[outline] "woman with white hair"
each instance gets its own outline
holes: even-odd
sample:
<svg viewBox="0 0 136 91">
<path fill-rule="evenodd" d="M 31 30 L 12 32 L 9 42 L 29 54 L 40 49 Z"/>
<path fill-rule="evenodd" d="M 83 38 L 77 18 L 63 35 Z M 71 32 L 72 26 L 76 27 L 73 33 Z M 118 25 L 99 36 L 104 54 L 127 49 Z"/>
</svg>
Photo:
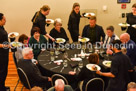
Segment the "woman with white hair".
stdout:
<svg viewBox="0 0 136 91">
<path fill-rule="evenodd" d="M 50 34 L 54 39 L 59 38 L 63 38 L 67 41 L 69 41 L 69 38 L 68 38 L 64 28 L 62 26 L 62 22 L 60 18 L 57 18 L 56 20 L 55 18 L 54 27 L 50 32 Z M 53 41 L 49 40 L 50 43 L 53 43 L 51 42 Z"/>
</svg>

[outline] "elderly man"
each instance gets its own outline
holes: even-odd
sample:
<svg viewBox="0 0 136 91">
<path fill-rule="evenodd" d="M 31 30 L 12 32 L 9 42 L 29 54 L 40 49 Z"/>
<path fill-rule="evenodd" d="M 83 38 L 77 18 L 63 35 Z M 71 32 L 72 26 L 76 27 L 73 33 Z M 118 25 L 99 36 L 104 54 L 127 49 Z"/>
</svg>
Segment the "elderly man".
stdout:
<svg viewBox="0 0 136 91">
<path fill-rule="evenodd" d="M 47 87 L 45 88 L 49 88 L 50 83 L 51 79 L 50 77 L 42 76 L 40 72 L 40 71 L 36 65 L 32 63 L 33 53 L 31 48 L 27 47 L 22 50 L 23 59 L 18 62 L 18 67 L 22 68 L 26 74 L 30 82 L 31 86 L 31 87 L 38 86 L 43 88 Z"/>
<path fill-rule="evenodd" d="M 108 45 L 114 40 L 120 39 L 119 38 L 114 32 L 114 27 L 113 26 L 109 26 L 105 29 L 107 30 L 106 33 L 107 33 L 105 37 L 104 44 L 103 44 L 105 48 L 107 44 Z"/>
<path fill-rule="evenodd" d="M 97 25 L 96 22 L 96 17 L 95 16 L 91 16 L 89 22 L 91 24 L 86 25 L 83 30 L 82 37 L 86 37 L 89 38 L 91 43 L 94 44 L 97 42 L 98 42 L 102 41 L 100 40 L 102 36 L 102 40 L 104 41 L 105 35 L 104 31 L 102 27 L 102 26 Z"/>
<path fill-rule="evenodd" d="M 55 82 L 55 87 L 53 87 L 47 90 L 48 91 L 75 91 L 70 87 L 72 86 L 66 85 L 65 85 L 64 81 L 61 79 L 57 79 Z"/>
<path fill-rule="evenodd" d="M 134 71 L 132 70 L 132 66 L 128 56 L 124 55 L 121 51 L 121 44 L 122 44 L 120 40 L 114 40 L 112 43 L 113 47 L 112 45 L 112 49 L 115 53 L 115 54 L 112 59 L 111 70 L 112 71 L 105 73 L 107 72 L 103 72 L 97 71 L 96 73 L 102 76 L 110 77 L 109 83 L 107 88 L 106 91 L 126 91 L 125 88 L 129 81 L 130 81 L 129 72 L 130 72 Z"/>
<path fill-rule="evenodd" d="M 127 91 L 136 91 L 136 83 L 134 82 L 130 82 L 127 87 Z"/>
<path fill-rule="evenodd" d="M 128 33 L 124 33 L 120 35 L 120 39 L 121 41 L 124 45 L 127 50 L 126 56 L 127 54 L 131 60 L 131 61 L 134 67 L 135 65 L 136 67 L 136 44 L 130 39 L 130 35 Z"/>
</svg>

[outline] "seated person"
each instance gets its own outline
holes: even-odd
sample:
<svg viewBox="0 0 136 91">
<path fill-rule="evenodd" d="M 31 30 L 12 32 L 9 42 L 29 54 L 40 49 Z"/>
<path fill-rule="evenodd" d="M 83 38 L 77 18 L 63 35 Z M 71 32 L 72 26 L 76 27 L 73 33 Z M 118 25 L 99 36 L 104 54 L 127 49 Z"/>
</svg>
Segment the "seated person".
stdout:
<svg viewBox="0 0 136 91">
<path fill-rule="evenodd" d="M 49 88 L 51 79 L 50 77 L 42 76 L 40 72 L 40 71 L 36 65 L 32 63 L 33 53 L 31 48 L 27 47 L 22 50 L 23 58 L 22 60 L 19 60 L 18 65 L 18 67 L 22 68 L 23 70 L 26 74 L 29 80 L 31 87 L 38 86 L 43 88 L 47 87 L 45 88 Z"/>
<path fill-rule="evenodd" d="M 61 79 L 57 79 L 55 82 L 55 86 L 47 90 L 48 91 L 74 91 L 71 86 L 67 85 L 65 85 L 64 81 Z"/>
<path fill-rule="evenodd" d="M 127 87 L 127 91 L 136 91 L 136 83 L 134 82 L 130 82 Z"/>
<path fill-rule="evenodd" d="M 85 91 L 85 87 L 87 82 L 91 79 L 97 77 L 101 77 L 98 75 L 93 71 L 91 71 L 87 68 L 86 67 L 85 65 L 81 70 L 77 77 L 78 83 L 80 81 L 84 81 L 83 84 L 82 90 Z M 89 63 L 94 64 L 99 64 L 99 58 L 98 54 L 93 53 L 92 55 L 91 53 L 88 59 Z M 77 73 L 70 71 L 69 74 L 74 75 Z M 95 67 L 94 66 L 94 68 L 95 68 Z"/>
<path fill-rule="evenodd" d="M 43 89 L 39 87 L 35 86 L 29 91 L 43 91 Z"/>
<path fill-rule="evenodd" d="M 91 24 L 86 25 L 83 30 L 82 37 L 86 37 L 89 38 L 91 43 L 94 44 L 97 42 L 101 42 L 101 40 L 100 40 L 102 36 L 102 41 L 104 41 L 105 35 L 104 31 L 102 27 L 102 26 L 97 25 L 96 22 L 96 17 L 95 16 L 91 16 L 89 22 Z"/>
<path fill-rule="evenodd" d="M 51 35 L 54 39 L 59 38 L 63 38 L 67 41 L 65 42 L 69 41 L 69 38 L 68 38 L 64 28 L 62 27 L 62 23 L 60 18 L 57 18 L 54 23 L 54 27 L 50 32 L 50 37 Z M 52 43 L 52 40 L 49 39 L 49 42 Z"/>
<path fill-rule="evenodd" d="M 134 67 L 135 65 L 136 67 L 136 46 L 135 42 L 130 39 L 130 35 L 128 33 L 124 33 L 120 35 L 120 38 L 121 42 L 126 46 L 124 46 L 127 50 L 126 56 L 127 55 L 128 55 Z"/>
<path fill-rule="evenodd" d="M 105 37 L 104 43 L 103 45 L 105 48 L 107 44 L 108 45 L 114 40 L 119 39 L 119 38 L 114 32 L 114 27 L 113 26 L 109 26 L 106 28 L 107 32 L 106 30 L 107 33 Z"/>
<path fill-rule="evenodd" d="M 16 53 L 15 51 L 15 56 L 17 60 L 17 62 L 21 59 L 23 58 L 22 53 L 22 51 L 23 47 L 26 47 L 28 42 L 28 36 L 24 34 L 23 34 L 19 36 L 18 42 L 20 42 L 24 45 L 21 47 L 18 47 Z"/>
<path fill-rule="evenodd" d="M 33 35 L 29 40 L 29 46 L 32 47 L 34 55 L 34 59 L 38 59 L 37 58 L 40 53 L 42 48 L 45 48 L 46 49 L 47 40 L 46 39 L 43 35 L 40 34 L 40 29 L 38 27 L 34 27 L 32 31 L 31 31 Z"/>
</svg>

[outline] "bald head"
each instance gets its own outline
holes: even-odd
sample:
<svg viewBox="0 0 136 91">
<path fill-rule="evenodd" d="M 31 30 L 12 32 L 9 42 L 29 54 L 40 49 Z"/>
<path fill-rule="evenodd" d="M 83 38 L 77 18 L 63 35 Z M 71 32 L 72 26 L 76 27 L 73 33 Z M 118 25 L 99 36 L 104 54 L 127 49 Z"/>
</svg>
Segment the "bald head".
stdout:
<svg viewBox="0 0 136 91">
<path fill-rule="evenodd" d="M 57 79 L 55 82 L 55 90 L 58 91 L 64 91 L 64 86 L 65 84 L 63 80 L 61 79 Z"/>
<path fill-rule="evenodd" d="M 130 39 L 130 35 L 128 33 L 124 33 L 120 35 L 120 39 L 122 43 L 127 43 Z"/>
</svg>

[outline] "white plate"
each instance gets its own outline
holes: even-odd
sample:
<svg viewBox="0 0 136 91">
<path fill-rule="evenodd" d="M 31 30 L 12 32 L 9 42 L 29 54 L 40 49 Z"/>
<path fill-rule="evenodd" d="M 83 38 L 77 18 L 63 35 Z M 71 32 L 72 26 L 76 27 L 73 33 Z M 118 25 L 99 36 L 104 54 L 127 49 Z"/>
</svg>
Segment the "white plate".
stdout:
<svg viewBox="0 0 136 91">
<path fill-rule="evenodd" d="M 82 42 L 87 42 L 91 39 L 87 38 L 83 37 L 85 38 L 80 38 L 79 41 Z"/>
<path fill-rule="evenodd" d="M 66 40 L 62 38 L 56 38 L 56 43 L 64 43 Z"/>
<path fill-rule="evenodd" d="M 87 64 L 86 66 L 89 70 L 93 71 L 97 71 L 92 68 L 94 66 L 98 69 L 96 70 L 101 70 L 100 66 L 99 66 L 95 64 Z"/>
<path fill-rule="evenodd" d="M 54 23 L 54 20 L 52 19 L 46 19 L 46 23 L 49 24 Z M 49 22 L 48 23 L 48 21 L 49 21 Z"/>
<path fill-rule="evenodd" d="M 21 47 L 23 44 L 20 42 L 11 42 L 11 44 L 10 42 L 11 46 L 16 47 Z"/>
<path fill-rule="evenodd" d="M 14 38 L 18 36 L 20 34 L 16 32 L 12 32 L 8 34 L 9 39 L 10 38 Z"/>
<path fill-rule="evenodd" d="M 95 14 L 93 13 L 85 13 L 84 17 L 85 16 L 86 17 L 95 16 Z"/>
<path fill-rule="evenodd" d="M 104 62 L 103 60 L 103 65 L 105 65 L 105 66 L 110 68 L 111 66 L 111 61 L 109 61 L 105 60 Z"/>
<path fill-rule="evenodd" d="M 127 24 L 119 23 L 119 26 L 123 27 L 127 27 L 131 25 L 129 24 L 125 23 Z"/>
<path fill-rule="evenodd" d="M 133 25 L 131 26 L 135 28 L 136 28 L 136 24 L 135 24 Z"/>
</svg>

